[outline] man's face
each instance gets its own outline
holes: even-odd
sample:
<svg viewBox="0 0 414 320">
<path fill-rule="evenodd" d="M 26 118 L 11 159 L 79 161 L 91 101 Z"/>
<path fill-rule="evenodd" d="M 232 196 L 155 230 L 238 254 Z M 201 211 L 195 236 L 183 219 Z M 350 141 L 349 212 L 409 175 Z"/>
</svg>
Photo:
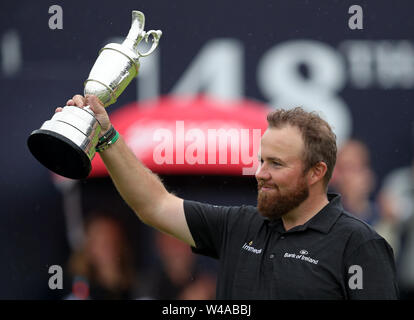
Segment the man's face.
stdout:
<svg viewBox="0 0 414 320">
<path fill-rule="evenodd" d="M 256 173 L 256 178 L 258 182 L 258 202 L 257 206 L 259 211 L 263 216 L 273 220 L 274 219 L 282 216 L 300 205 L 309 196 L 309 187 L 303 171 L 304 166 L 303 161 L 303 155 L 304 145 L 301 134 L 298 128 L 287 125 L 281 128 L 273 128 L 267 129 L 262 138 L 261 143 L 261 148 L 259 160 L 259 167 Z"/>
<path fill-rule="evenodd" d="M 369 163 L 369 156 L 366 147 L 360 143 L 355 141 L 348 141 L 341 149 L 338 154 L 334 175 L 335 174 L 334 185 L 344 197 L 368 197 L 373 189 L 374 185 L 374 176 Z"/>
</svg>

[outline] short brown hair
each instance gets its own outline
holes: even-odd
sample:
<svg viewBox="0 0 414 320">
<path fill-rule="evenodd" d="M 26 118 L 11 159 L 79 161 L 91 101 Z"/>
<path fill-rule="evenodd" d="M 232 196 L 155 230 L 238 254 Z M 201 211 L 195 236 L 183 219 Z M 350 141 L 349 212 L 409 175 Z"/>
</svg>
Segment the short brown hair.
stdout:
<svg viewBox="0 0 414 320">
<path fill-rule="evenodd" d="M 280 109 L 270 112 L 267 117 L 269 128 L 280 128 L 286 125 L 290 125 L 298 128 L 302 134 L 302 138 L 304 142 L 304 174 L 317 163 L 324 162 L 327 166 L 327 171 L 324 177 L 325 186 L 327 186 L 331 177 L 336 161 L 337 150 L 336 137 L 329 124 L 324 120 L 315 112 L 306 112 L 300 106 L 289 110 Z"/>
</svg>

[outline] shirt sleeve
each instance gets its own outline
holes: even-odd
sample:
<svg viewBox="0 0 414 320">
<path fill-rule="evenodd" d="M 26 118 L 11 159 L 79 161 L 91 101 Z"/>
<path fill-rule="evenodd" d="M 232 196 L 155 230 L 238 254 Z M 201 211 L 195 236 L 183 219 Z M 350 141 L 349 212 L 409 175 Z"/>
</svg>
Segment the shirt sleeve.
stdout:
<svg viewBox="0 0 414 320">
<path fill-rule="evenodd" d="M 393 300 L 399 298 L 399 292 L 396 277 L 396 270 L 392 248 L 389 245 L 383 238 L 376 238 L 364 242 L 345 258 L 345 275 L 348 298 L 354 300 Z"/>
<path fill-rule="evenodd" d="M 184 209 L 187 222 L 188 225 L 196 246 L 192 248 L 193 252 L 219 259 L 224 244 L 228 236 L 235 227 L 241 216 L 242 207 L 232 206 L 219 206 L 202 203 L 194 201 L 184 200 Z"/>
</svg>

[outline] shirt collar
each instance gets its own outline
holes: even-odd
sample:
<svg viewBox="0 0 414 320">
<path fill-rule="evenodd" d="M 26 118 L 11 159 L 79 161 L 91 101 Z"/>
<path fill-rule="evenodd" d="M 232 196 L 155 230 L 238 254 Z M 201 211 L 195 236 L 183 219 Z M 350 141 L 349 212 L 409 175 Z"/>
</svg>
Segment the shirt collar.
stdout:
<svg viewBox="0 0 414 320">
<path fill-rule="evenodd" d="M 343 207 L 341 203 L 341 196 L 338 194 L 328 193 L 328 199 L 329 203 L 323 208 L 314 216 L 303 225 L 303 230 L 310 228 L 319 231 L 323 233 L 328 233 L 339 217 L 343 211 Z"/>
<path fill-rule="evenodd" d="M 329 203 L 324 207 L 314 216 L 310 219 L 304 224 L 293 228 L 286 232 L 292 232 L 303 231 L 309 228 L 324 233 L 328 233 L 339 217 L 343 211 L 343 207 L 341 203 L 341 195 L 333 193 L 327 193 Z M 283 219 L 279 218 L 274 221 L 269 221 L 271 226 L 273 226 L 280 231 L 284 230 L 282 220 Z"/>
</svg>

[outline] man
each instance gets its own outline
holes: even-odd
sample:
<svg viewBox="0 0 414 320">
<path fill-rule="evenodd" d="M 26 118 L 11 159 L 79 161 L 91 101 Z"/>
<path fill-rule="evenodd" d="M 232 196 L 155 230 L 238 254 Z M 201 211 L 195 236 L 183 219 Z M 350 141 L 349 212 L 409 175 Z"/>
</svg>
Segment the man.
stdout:
<svg viewBox="0 0 414 320">
<path fill-rule="evenodd" d="M 258 206 L 222 207 L 184 200 L 168 192 L 159 179 L 138 161 L 121 137 L 115 142 L 100 148 L 101 156 L 118 191 L 142 221 L 189 244 L 195 252 L 218 258 L 220 263 L 217 285 L 217 299 L 396 299 L 398 294 L 392 250 L 387 243 L 366 224 L 344 212 L 340 203 L 340 195 L 326 195 L 327 186 L 335 164 L 336 156 L 335 136 L 326 122 L 316 115 L 297 108 L 290 111 L 278 110 L 268 115 L 269 128 L 262 137 L 260 163 L 256 176 L 258 183 Z M 82 107 L 90 105 L 100 123 L 105 134 L 100 144 L 105 145 L 107 136 L 114 141 L 114 135 L 108 115 L 99 100 L 95 96 L 84 97 L 76 95 L 66 103 Z"/>
<path fill-rule="evenodd" d="M 370 152 L 367 145 L 360 141 L 355 139 L 351 139 L 343 143 L 343 144 L 338 152 L 336 164 L 330 184 L 330 187 L 342 195 L 342 202 L 345 209 L 370 225 L 374 226 L 380 216 L 378 204 L 370 199 L 371 195 L 375 188 L 375 174 L 370 163 Z"/>
</svg>

